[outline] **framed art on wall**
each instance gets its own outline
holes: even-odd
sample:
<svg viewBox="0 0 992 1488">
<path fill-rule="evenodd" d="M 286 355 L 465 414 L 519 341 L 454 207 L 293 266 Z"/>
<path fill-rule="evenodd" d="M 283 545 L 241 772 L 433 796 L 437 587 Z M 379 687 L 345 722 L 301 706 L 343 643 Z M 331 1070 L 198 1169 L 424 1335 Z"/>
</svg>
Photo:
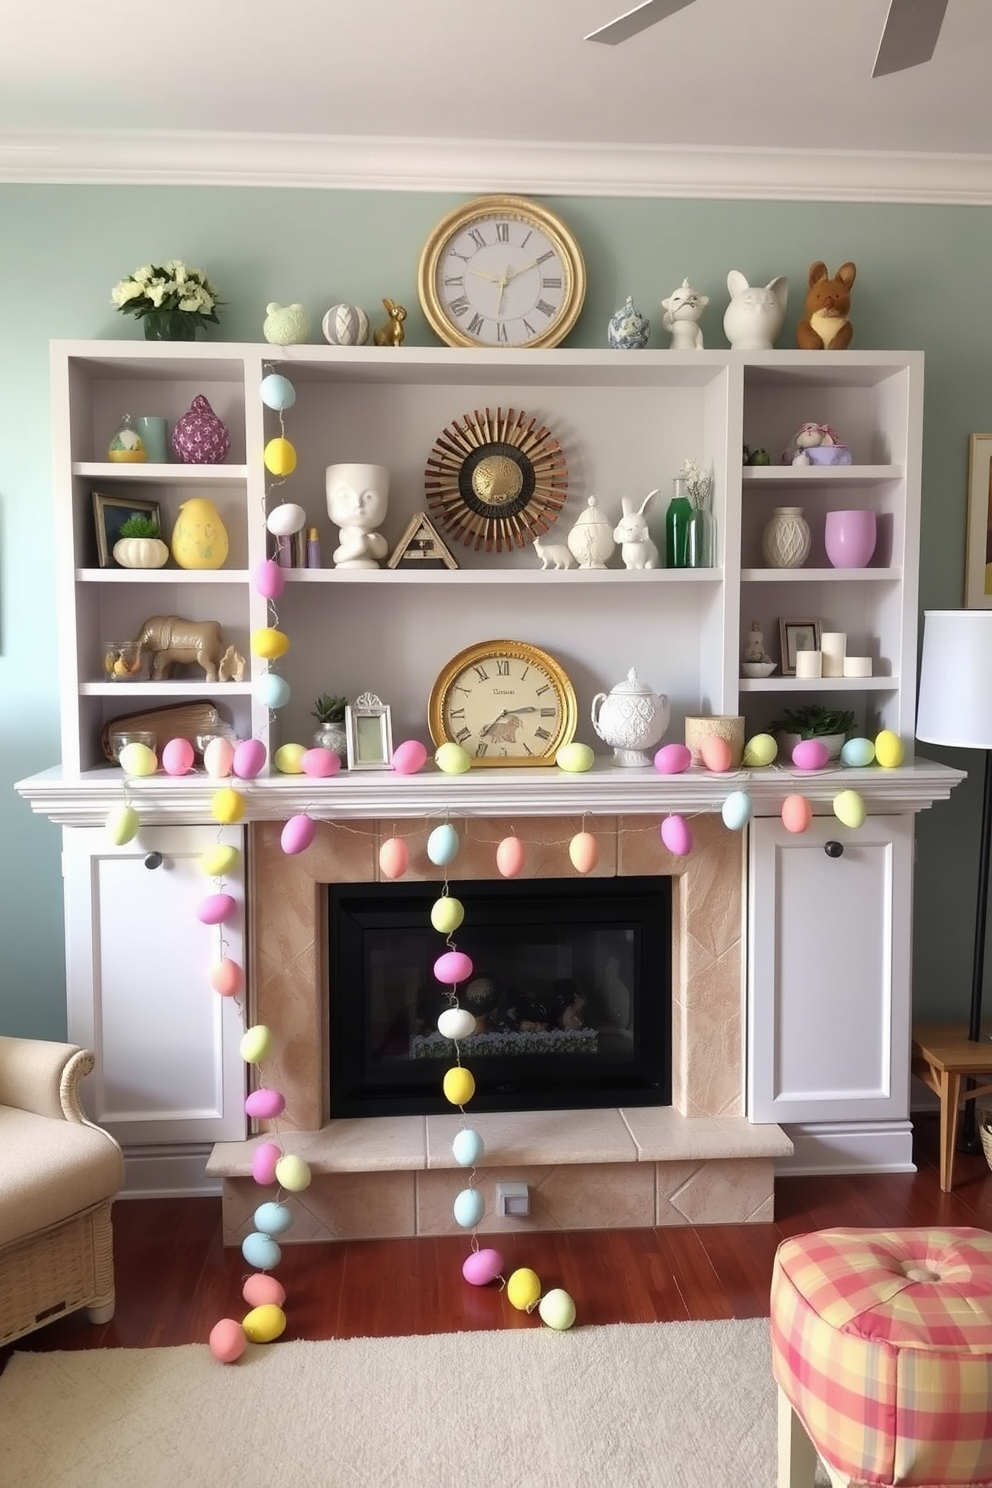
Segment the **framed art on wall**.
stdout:
<svg viewBox="0 0 992 1488">
<path fill-rule="evenodd" d="M 154 521 L 161 532 L 161 516 L 159 502 L 151 500 L 110 496 L 97 492 L 92 492 L 98 566 L 102 568 L 119 567 L 113 557 L 113 547 L 121 536 L 121 527 L 126 520 L 132 517 L 146 517 Z"/>
<path fill-rule="evenodd" d="M 992 434 L 973 434 L 970 438 L 964 601 L 964 608 L 992 608 Z"/>
<path fill-rule="evenodd" d="M 781 618 L 779 623 L 781 654 L 781 670 L 783 676 L 796 676 L 796 655 L 798 651 L 815 651 L 820 649 L 821 624 L 819 620 L 811 619 L 789 619 Z"/>
</svg>

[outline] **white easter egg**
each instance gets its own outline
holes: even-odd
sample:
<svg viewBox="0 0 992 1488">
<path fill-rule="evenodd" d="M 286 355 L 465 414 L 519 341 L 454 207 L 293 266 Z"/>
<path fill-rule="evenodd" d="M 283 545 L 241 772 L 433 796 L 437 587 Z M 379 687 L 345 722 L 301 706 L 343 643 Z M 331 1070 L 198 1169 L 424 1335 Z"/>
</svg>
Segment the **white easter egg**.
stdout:
<svg viewBox="0 0 992 1488">
<path fill-rule="evenodd" d="M 439 1032 L 443 1037 L 454 1040 L 467 1038 L 475 1031 L 476 1023 L 476 1018 L 468 1009 L 455 1007 L 444 1010 L 438 1017 L 437 1026 Z"/>
<path fill-rule="evenodd" d="M 269 531 L 277 536 L 285 536 L 297 532 L 306 524 L 306 514 L 304 508 L 295 503 L 285 502 L 273 508 L 266 520 L 266 525 Z"/>
<path fill-rule="evenodd" d="M 234 757 L 234 744 L 227 737 L 219 736 L 210 740 L 203 751 L 203 763 L 208 776 L 214 780 L 225 778 L 232 774 Z"/>
</svg>

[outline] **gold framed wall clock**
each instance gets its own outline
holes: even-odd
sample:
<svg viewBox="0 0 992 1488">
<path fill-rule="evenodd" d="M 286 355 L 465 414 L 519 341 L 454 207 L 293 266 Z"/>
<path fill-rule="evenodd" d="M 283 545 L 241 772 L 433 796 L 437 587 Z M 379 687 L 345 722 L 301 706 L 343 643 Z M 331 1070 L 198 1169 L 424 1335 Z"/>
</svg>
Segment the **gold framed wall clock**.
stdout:
<svg viewBox="0 0 992 1488">
<path fill-rule="evenodd" d="M 498 639 L 470 645 L 452 658 L 439 673 L 430 694 L 428 718 L 430 732 L 436 748 L 447 742 L 459 743 L 469 754 L 475 767 L 506 767 L 528 765 L 553 765 L 558 750 L 573 739 L 578 718 L 575 691 L 564 669 L 549 653 L 525 641 Z"/>
<path fill-rule="evenodd" d="M 418 267 L 418 291 L 424 315 L 441 340 L 454 347 L 556 347 L 572 329 L 581 310 L 586 290 L 585 266 L 579 243 L 559 215 L 521 196 L 490 195 L 467 202 L 446 215 L 433 230 L 423 248 Z"/>
</svg>

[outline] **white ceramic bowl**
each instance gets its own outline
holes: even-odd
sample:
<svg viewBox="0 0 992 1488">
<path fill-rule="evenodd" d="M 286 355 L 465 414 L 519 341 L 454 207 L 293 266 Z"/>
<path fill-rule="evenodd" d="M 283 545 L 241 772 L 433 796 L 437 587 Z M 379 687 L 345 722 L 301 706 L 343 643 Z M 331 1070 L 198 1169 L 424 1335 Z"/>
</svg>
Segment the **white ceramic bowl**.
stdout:
<svg viewBox="0 0 992 1488">
<path fill-rule="evenodd" d="M 741 673 L 748 678 L 765 678 L 775 671 L 777 663 L 770 661 L 761 663 L 751 662 L 741 662 Z"/>
</svg>

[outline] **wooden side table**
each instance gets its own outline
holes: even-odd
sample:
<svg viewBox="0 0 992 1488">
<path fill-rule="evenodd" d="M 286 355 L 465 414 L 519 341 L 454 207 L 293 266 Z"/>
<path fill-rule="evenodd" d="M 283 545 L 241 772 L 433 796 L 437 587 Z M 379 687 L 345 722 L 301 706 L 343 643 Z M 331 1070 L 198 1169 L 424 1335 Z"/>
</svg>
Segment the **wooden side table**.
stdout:
<svg viewBox="0 0 992 1488">
<path fill-rule="evenodd" d="M 963 1088 L 964 1078 L 992 1074 L 992 1043 L 985 1028 L 981 1042 L 970 1042 L 966 1027 L 960 1024 L 919 1024 L 912 1028 L 912 1071 L 938 1096 L 940 1103 L 940 1188 L 948 1193 L 953 1187 L 953 1169 L 959 1110 L 962 1102 L 992 1093 L 992 1080 L 970 1088 Z"/>
</svg>

